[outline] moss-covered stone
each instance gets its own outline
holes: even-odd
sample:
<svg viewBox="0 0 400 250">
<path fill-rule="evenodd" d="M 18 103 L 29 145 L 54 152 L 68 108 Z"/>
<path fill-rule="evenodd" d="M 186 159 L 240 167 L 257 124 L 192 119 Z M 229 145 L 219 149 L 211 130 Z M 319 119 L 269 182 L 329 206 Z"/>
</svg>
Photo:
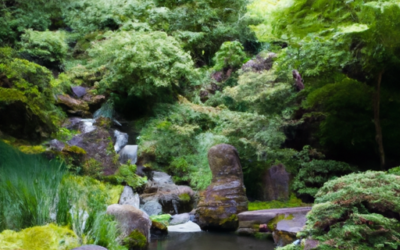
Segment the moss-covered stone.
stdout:
<svg viewBox="0 0 400 250">
<path fill-rule="evenodd" d="M 150 218 L 153 222 L 157 222 L 161 223 L 166 226 L 170 225 L 169 224 L 170 218 L 171 220 L 171 215 L 169 214 L 164 214 L 160 215 L 156 215 L 150 216 Z"/>
<path fill-rule="evenodd" d="M 137 230 L 133 230 L 123 241 L 124 245 L 128 247 L 131 250 L 141 250 L 146 248 L 147 246 L 147 240 L 145 236 L 140 232 Z"/>
<path fill-rule="evenodd" d="M 66 227 L 59 227 L 53 224 L 51 224 L 44 226 L 38 226 L 30 228 L 25 229 L 19 232 L 8 230 L 3 231 L 0 235 L 0 249 L 4 250 L 69 250 L 79 246 L 79 240 L 75 233 L 71 230 Z"/>
</svg>

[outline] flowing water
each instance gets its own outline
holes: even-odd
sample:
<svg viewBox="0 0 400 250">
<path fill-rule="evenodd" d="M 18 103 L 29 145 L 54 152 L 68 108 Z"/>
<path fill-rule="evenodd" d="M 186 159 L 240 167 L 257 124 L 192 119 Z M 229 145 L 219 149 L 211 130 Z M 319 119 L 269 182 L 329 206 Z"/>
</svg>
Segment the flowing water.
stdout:
<svg viewBox="0 0 400 250">
<path fill-rule="evenodd" d="M 250 237 L 238 236 L 233 233 L 198 232 L 196 233 L 171 233 L 166 237 L 162 239 L 154 239 L 150 244 L 148 250 L 221 250 L 245 250 L 249 249 L 258 250 L 273 250 L 275 247 L 272 240 L 261 240 Z"/>
</svg>

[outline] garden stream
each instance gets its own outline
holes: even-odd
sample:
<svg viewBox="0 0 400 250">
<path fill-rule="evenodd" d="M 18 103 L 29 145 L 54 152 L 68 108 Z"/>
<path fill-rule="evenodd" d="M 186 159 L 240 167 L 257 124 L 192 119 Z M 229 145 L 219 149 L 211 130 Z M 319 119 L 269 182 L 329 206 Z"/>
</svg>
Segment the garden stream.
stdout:
<svg viewBox="0 0 400 250">
<path fill-rule="evenodd" d="M 272 240 L 262 240 L 250 237 L 238 236 L 233 233 L 224 233 L 208 232 L 202 231 L 204 232 L 188 233 L 171 232 L 167 237 L 160 239 L 153 239 L 150 244 L 148 250 L 210 250 L 214 249 L 223 250 L 239 250 L 254 249 L 273 250 L 275 246 Z"/>
</svg>

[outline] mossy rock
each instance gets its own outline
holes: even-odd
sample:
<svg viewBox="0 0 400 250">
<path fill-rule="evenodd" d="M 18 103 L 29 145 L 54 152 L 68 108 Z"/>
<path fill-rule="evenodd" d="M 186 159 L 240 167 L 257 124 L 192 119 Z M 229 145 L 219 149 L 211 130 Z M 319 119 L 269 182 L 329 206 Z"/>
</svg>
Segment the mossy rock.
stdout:
<svg viewBox="0 0 400 250">
<path fill-rule="evenodd" d="M 19 232 L 8 230 L 3 231 L 0 235 L 1 250 L 69 250 L 79 246 L 79 240 L 75 233 L 71 230 L 66 227 L 60 227 L 53 224 L 50 224 L 45 226 L 38 226 L 30 228 L 25 229 Z"/>
<path fill-rule="evenodd" d="M 150 216 L 150 218 L 152 221 L 153 222 L 157 222 L 161 223 L 166 226 L 170 225 L 169 224 L 170 218 L 171 220 L 171 215 L 169 214 L 163 214 L 161 215 L 156 215 Z"/>
<path fill-rule="evenodd" d="M 146 249 L 147 245 L 147 240 L 145 236 L 140 232 L 138 230 L 134 230 L 123 240 L 123 244 L 129 248 L 131 250 L 139 250 Z"/>
</svg>

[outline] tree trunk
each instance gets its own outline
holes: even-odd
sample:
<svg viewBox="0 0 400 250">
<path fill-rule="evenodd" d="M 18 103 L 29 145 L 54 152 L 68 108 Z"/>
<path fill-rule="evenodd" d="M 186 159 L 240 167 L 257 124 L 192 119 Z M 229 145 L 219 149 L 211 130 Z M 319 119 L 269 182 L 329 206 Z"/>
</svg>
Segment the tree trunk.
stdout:
<svg viewBox="0 0 400 250">
<path fill-rule="evenodd" d="M 374 121 L 376 132 L 376 138 L 375 138 L 378 145 L 380 158 L 380 166 L 382 170 L 385 170 L 385 154 L 384 150 L 382 134 L 382 130 L 380 122 L 380 93 L 382 77 L 384 71 L 381 71 L 377 77 L 376 88 L 374 95 Z"/>
</svg>

